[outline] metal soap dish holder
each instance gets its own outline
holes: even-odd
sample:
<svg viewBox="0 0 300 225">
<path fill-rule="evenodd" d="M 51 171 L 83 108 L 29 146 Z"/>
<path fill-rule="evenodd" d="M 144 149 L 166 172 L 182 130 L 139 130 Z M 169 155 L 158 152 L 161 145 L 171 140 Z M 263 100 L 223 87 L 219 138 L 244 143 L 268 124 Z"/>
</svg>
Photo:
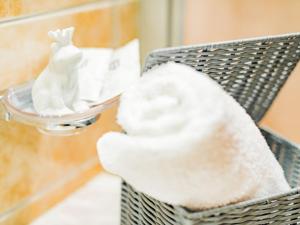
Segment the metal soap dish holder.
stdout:
<svg viewBox="0 0 300 225">
<path fill-rule="evenodd" d="M 119 95 L 100 103 L 95 103 L 91 104 L 89 110 L 83 112 L 58 116 L 46 116 L 40 115 L 36 113 L 33 107 L 31 92 L 32 86 L 34 81 L 30 81 L 21 85 L 15 86 L 8 89 L 0 92 L 0 117 L 7 121 L 15 121 L 36 127 L 39 131 L 46 134 L 55 135 L 60 135 L 65 136 L 77 134 L 79 133 L 89 126 L 95 123 L 100 117 L 102 112 L 106 109 L 112 106 L 117 103 L 119 99 Z"/>
</svg>

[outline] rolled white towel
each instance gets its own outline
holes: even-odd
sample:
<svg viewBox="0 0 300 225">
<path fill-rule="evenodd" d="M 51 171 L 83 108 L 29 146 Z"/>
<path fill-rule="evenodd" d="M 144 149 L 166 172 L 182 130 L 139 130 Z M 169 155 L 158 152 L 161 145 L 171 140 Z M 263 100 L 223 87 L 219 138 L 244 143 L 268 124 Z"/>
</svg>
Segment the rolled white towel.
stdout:
<svg viewBox="0 0 300 225">
<path fill-rule="evenodd" d="M 135 188 L 157 199 L 170 204 L 179 205 L 194 209 L 215 207 L 250 199 L 267 196 L 287 191 L 290 188 L 284 177 L 283 171 L 267 145 L 259 130 L 245 110 L 214 81 L 204 74 L 202 74 L 187 66 L 173 63 L 168 63 L 154 68 L 143 75 L 140 81 L 122 94 L 117 119 L 127 134 L 113 132 L 107 133 L 98 141 L 97 146 L 100 159 L 105 169 L 122 177 Z"/>
</svg>

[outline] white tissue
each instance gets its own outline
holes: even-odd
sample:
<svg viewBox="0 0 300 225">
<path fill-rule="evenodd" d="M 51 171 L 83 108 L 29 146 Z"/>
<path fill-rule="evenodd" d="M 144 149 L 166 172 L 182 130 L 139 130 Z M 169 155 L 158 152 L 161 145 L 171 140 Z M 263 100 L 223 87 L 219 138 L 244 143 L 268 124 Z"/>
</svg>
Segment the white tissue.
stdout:
<svg viewBox="0 0 300 225">
<path fill-rule="evenodd" d="M 139 41 L 135 39 L 124 46 L 120 48 L 115 50 L 112 54 L 110 61 L 109 70 L 105 75 L 103 85 L 104 85 L 101 93 L 99 101 L 104 101 L 115 96 L 121 94 L 125 90 L 132 85 L 139 79 L 140 75 L 140 69 L 139 46 Z"/>
<path fill-rule="evenodd" d="M 122 177 L 135 188 L 157 199 L 170 204 L 179 205 L 194 209 L 215 207 L 237 202 L 280 193 L 290 189 L 284 177 L 282 169 L 274 157 L 257 127 L 242 107 L 217 84 L 204 74 L 198 72 L 187 66 L 173 63 L 168 63 L 147 71 L 136 84 L 122 94 L 117 118 L 126 133 L 110 132 L 99 139 L 97 146 L 100 159 L 105 169 Z"/>
<path fill-rule="evenodd" d="M 104 79 L 105 75 L 109 70 L 109 66 L 113 52 L 113 49 L 106 48 L 100 49 L 102 48 L 81 48 L 85 62 L 85 66 L 79 69 L 79 93 L 80 99 L 88 101 L 95 102 L 100 100 L 100 94 L 103 88 Z"/>
</svg>

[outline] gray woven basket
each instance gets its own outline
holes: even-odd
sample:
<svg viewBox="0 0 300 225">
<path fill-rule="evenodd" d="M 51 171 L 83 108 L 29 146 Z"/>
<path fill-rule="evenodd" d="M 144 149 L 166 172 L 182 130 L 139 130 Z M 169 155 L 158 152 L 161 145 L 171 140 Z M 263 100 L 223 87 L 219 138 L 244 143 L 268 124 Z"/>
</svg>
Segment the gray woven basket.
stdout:
<svg viewBox="0 0 300 225">
<path fill-rule="evenodd" d="M 268 37 L 204 45 L 174 48 L 164 49 L 152 52 L 146 60 L 145 71 L 156 65 L 170 61 L 189 65 L 209 75 L 215 80 L 245 108 L 254 121 L 258 122 L 263 116 L 299 60 L 300 56 L 300 33 L 287 35 Z M 233 224 L 300 224 L 300 176 L 300 148 L 269 131 L 262 129 L 262 133 L 284 170 L 287 180 L 293 188 L 290 192 L 268 198 L 249 201 L 218 208 L 202 211 L 190 211 L 182 207 L 169 205 L 137 191 L 124 181 L 122 185 L 121 202 L 121 225 L 148 225 L 157 224 L 161 225 L 176 224 L 188 225 Z"/>
</svg>

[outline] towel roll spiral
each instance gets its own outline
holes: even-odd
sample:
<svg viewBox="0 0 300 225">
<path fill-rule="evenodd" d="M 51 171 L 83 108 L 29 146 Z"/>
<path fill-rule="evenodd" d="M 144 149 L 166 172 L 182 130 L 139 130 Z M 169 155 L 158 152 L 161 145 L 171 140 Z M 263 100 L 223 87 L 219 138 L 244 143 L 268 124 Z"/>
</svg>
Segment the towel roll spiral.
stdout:
<svg viewBox="0 0 300 225">
<path fill-rule="evenodd" d="M 244 109 L 214 81 L 206 75 L 199 72 L 187 66 L 170 62 L 156 67 L 145 73 L 137 83 L 122 94 L 117 119 L 126 133 L 110 132 L 100 138 L 97 145 L 100 159 L 105 169 L 122 177 L 139 191 L 143 192 L 159 200 L 170 204 L 183 206 L 194 209 L 208 208 L 260 197 L 264 197 L 289 190 L 289 186 L 284 178 L 283 171 L 271 152 L 259 130 Z"/>
</svg>

